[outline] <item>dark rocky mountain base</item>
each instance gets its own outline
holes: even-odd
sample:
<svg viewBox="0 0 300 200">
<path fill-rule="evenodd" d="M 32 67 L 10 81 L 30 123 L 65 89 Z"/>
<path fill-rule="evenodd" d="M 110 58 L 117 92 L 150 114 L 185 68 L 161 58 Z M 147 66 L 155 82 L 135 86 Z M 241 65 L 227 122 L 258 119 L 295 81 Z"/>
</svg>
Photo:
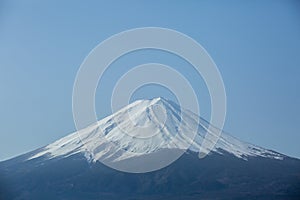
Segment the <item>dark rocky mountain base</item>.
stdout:
<svg viewBox="0 0 300 200">
<path fill-rule="evenodd" d="M 300 160 L 287 157 L 281 160 L 258 157 L 249 157 L 247 161 L 243 160 L 224 152 L 222 155 L 214 153 L 200 160 L 196 153 L 188 152 L 173 164 L 158 171 L 141 174 L 133 174 L 120 172 L 107 167 L 101 163 L 88 163 L 83 155 L 79 154 L 64 158 L 57 158 L 49 160 L 43 158 L 39 158 L 28 161 L 24 161 L 30 154 L 25 155 L 0 163 L 0 200 L 60 200 L 84 200 L 115 199 L 183 199 L 187 200 L 194 199 L 277 199 L 285 200 L 290 199 L 300 200 Z"/>
</svg>

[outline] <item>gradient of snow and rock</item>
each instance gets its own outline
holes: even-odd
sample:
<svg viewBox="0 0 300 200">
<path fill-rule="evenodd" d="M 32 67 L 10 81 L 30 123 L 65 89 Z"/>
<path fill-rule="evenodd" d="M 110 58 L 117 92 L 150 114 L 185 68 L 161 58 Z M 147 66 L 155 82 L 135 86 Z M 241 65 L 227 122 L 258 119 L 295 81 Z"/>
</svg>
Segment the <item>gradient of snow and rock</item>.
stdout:
<svg viewBox="0 0 300 200">
<path fill-rule="evenodd" d="M 213 131 L 208 131 L 209 124 L 204 120 L 190 111 L 181 108 L 173 102 L 161 98 L 157 98 L 150 100 L 139 100 L 134 102 L 115 113 L 93 124 L 86 128 L 71 134 L 48 145 L 36 154 L 28 159 L 32 159 L 47 155 L 49 159 L 61 156 L 65 157 L 79 153 L 83 153 L 87 159 L 94 162 L 101 159 L 107 159 L 112 158 L 117 161 L 142 155 L 158 152 L 163 149 L 189 149 L 190 151 L 199 152 L 200 147 L 205 148 L 201 145 L 206 134 L 210 134 L 208 138 L 216 137 Z M 249 156 L 274 158 L 275 159 L 282 159 L 284 155 L 248 143 L 242 142 L 227 134 L 222 132 L 221 136 L 212 151 L 220 154 L 227 152 L 235 156 L 246 160 Z"/>
</svg>

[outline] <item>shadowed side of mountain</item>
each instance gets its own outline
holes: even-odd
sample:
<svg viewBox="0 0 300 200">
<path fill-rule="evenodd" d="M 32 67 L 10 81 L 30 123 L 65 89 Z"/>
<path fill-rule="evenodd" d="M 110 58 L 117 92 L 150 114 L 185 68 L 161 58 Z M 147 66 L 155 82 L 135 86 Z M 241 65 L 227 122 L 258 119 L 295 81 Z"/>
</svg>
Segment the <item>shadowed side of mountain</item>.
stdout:
<svg viewBox="0 0 300 200">
<path fill-rule="evenodd" d="M 178 160 L 169 166 L 160 170 L 154 172 L 139 174 L 124 173 L 111 169 L 99 162 L 93 163 L 88 163 L 82 154 L 76 154 L 66 158 L 56 158 L 49 160 L 42 157 L 21 163 L 17 159 L 18 165 L 13 165 L 14 159 L 0 164 L 0 174 L 1 182 L 6 186 L 3 191 L 1 198 L 6 200 L 15 199 L 29 199 L 33 200 L 38 199 L 85 199 L 89 200 L 106 199 L 197 199 L 299 199 L 300 195 L 300 160 L 287 157 L 281 160 L 257 157 L 252 157 L 247 161 L 238 158 L 225 152 L 222 155 L 214 153 L 200 160 L 195 152 L 188 151 Z"/>
</svg>

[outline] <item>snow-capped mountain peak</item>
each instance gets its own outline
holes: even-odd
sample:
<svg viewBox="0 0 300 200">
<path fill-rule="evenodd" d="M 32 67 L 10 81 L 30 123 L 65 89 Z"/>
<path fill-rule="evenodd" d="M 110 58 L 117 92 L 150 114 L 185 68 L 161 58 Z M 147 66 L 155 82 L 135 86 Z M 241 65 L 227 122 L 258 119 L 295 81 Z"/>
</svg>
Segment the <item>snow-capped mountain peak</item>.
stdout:
<svg viewBox="0 0 300 200">
<path fill-rule="evenodd" d="M 48 145 L 28 159 L 38 158 L 45 155 L 49 158 L 53 158 L 61 156 L 65 157 L 82 152 L 88 160 L 94 161 L 112 158 L 115 160 L 122 160 L 140 155 L 145 155 L 157 152 L 163 149 L 187 149 L 191 151 L 198 152 L 200 148 L 205 149 L 206 147 L 201 146 L 204 138 L 206 134 L 211 134 L 211 137 L 216 137 L 213 132 L 208 131 L 209 123 L 204 120 L 190 111 L 182 108 L 173 102 L 160 97 L 149 100 L 139 100 L 132 103 L 121 109 L 115 113 L 81 130 L 71 134 Z M 221 136 L 212 151 L 221 154 L 224 152 L 230 153 L 237 157 L 247 160 L 247 157 L 252 156 L 268 157 L 276 159 L 282 159 L 283 155 L 257 146 L 240 141 L 226 133 L 222 132 Z"/>
</svg>

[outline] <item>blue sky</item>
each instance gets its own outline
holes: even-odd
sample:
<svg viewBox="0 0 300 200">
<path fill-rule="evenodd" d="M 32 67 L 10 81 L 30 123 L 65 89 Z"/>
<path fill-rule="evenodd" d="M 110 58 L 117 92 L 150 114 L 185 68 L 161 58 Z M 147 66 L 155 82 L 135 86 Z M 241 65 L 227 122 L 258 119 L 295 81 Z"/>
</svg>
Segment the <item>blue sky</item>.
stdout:
<svg viewBox="0 0 300 200">
<path fill-rule="evenodd" d="M 228 106 L 225 130 L 240 139 L 293 156 L 300 157 L 299 141 L 300 137 L 298 126 L 300 122 L 300 94 L 299 90 L 300 80 L 300 4 L 296 1 L 202 1 L 140 1 L 55 1 L 25 1 L 1 0 L 0 5 L 0 105 L 0 161 L 45 145 L 75 130 L 72 114 L 72 90 L 77 71 L 84 58 L 97 44 L 112 35 L 133 28 L 151 26 L 170 28 L 184 33 L 193 38 L 207 50 L 217 65 L 222 75 L 226 89 Z M 180 59 L 166 53 L 149 50 L 133 54 L 118 60 L 107 74 L 99 88 L 96 98 L 98 104 L 108 105 L 111 89 L 115 81 L 131 66 L 148 62 L 165 63 L 181 71 L 191 82 L 201 102 L 204 117 L 209 117 L 209 96 L 205 87 L 192 71 L 185 68 L 186 64 Z M 139 89 L 132 99 L 162 95 L 172 98 L 172 93 L 154 85 Z M 109 114 L 109 110 L 97 110 L 99 119 Z"/>
</svg>

